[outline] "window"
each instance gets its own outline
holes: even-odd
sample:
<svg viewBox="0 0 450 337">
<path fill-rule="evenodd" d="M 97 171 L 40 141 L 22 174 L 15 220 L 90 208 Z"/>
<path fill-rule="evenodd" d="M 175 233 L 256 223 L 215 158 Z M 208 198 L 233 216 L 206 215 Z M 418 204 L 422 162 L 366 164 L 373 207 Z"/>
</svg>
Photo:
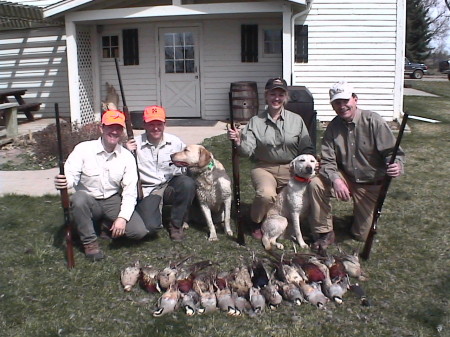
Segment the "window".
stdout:
<svg viewBox="0 0 450 337">
<path fill-rule="evenodd" d="M 119 57 L 119 39 L 117 35 L 113 35 L 115 36 L 103 36 L 102 39 L 102 57 L 105 58 L 114 58 Z"/>
<path fill-rule="evenodd" d="M 179 33 L 168 33 L 164 34 L 165 52 L 165 73 L 195 73 L 195 47 L 194 34 L 191 32 L 181 32 Z"/>
<path fill-rule="evenodd" d="M 139 56 L 138 33 L 138 29 L 126 29 L 122 31 L 123 58 L 124 66 L 131 65 L 139 65 Z"/>
<path fill-rule="evenodd" d="M 306 25 L 295 25 L 295 62 L 298 63 L 308 63 L 308 26 Z"/>
<path fill-rule="evenodd" d="M 241 62 L 258 62 L 258 25 L 241 25 Z"/>
<path fill-rule="evenodd" d="M 273 28 L 263 29 L 263 51 L 264 55 L 280 55 L 282 52 L 282 30 Z"/>
</svg>

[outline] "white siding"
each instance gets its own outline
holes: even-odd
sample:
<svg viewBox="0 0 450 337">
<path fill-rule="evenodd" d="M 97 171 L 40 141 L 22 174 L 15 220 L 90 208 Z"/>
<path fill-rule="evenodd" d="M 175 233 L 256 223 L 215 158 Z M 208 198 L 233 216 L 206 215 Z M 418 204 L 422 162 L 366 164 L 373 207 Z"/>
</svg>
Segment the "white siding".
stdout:
<svg viewBox="0 0 450 337">
<path fill-rule="evenodd" d="M 309 62 L 305 64 L 294 64 L 294 85 L 305 85 L 312 92 L 318 117 L 322 121 L 329 121 L 336 115 L 329 104 L 328 89 L 333 83 L 341 79 L 345 79 L 353 85 L 359 97 L 359 106 L 364 109 L 368 109 L 378 112 L 387 120 L 391 120 L 398 115 L 400 111 L 394 111 L 395 103 L 396 68 L 399 62 L 403 63 L 402 59 L 396 59 L 398 44 L 398 26 L 397 19 L 399 14 L 396 0 L 358 0 L 342 0 L 338 3 L 334 0 L 315 0 L 307 17 L 298 18 L 296 24 L 307 24 L 309 29 Z"/>
<path fill-rule="evenodd" d="M 37 30 L 21 30 L 5 31 L 1 33 L 0 52 L 0 88 L 24 88 L 28 89 L 24 99 L 31 102 L 36 101 L 42 102 L 40 111 L 34 113 L 34 117 L 54 117 L 54 103 L 59 103 L 59 108 L 62 116 L 69 117 L 69 95 L 67 73 L 67 65 L 64 28 L 45 28 Z"/>
<path fill-rule="evenodd" d="M 221 19 L 196 21 L 191 24 L 200 25 L 201 32 L 200 51 L 201 119 L 215 120 L 228 118 L 229 114 L 228 94 L 231 82 L 244 81 L 252 81 L 257 82 L 261 110 L 264 104 L 263 93 L 264 86 L 268 78 L 282 75 L 281 56 L 275 57 L 263 57 L 260 44 L 259 61 L 255 63 L 241 63 L 241 24 L 258 24 L 260 28 L 264 26 L 277 26 L 281 28 L 281 16 L 279 20 L 269 19 Z M 157 40 L 157 30 L 159 26 L 169 27 L 167 23 L 156 22 L 154 23 L 144 24 L 104 26 L 101 35 L 120 35 L 123 28 L 137 28 L 139 36 L 139 48 L 140 60 L 138 66 L 119 66 L 127 104 L 130 111 L 137 110 L 143 110 L 145 106 L 159 104 L 159 54 Z M 114 60 L 105 60 L 100 57 L 100 69 L 101 97 L 106 98 L 106 82 L 112 84 L 120 96 L 120 90 Z M 190 21 L 184 20 L 184 25 L 189 27 Z M 181 23 L 173 23 L 176 28 Z"/>
<path fill-rule="evenodd" d="M 132 24 L 126 25 L 105 26 L 103 32 L 99 35 L 118 35 L 120 45 L 122 42 L 122 30 L 134 28 L 138 29 L 139 46 L 139 65 L 128 66 L 124 66 L 121 58 L 119 62 L 119 66 L 121 78 L 127 105 L 130 111 L 137 110 L 142 110 L 149 105 L 159 104 L 158 83 L 159 64 L 157 62 L 158 49 L 156 39 L 157 37 L 155 24 Z M 99 55 L 100 67 L 101 97 L 103 100 L 106 96 L 106 82 L 113 85 L 120 97 L 119 105 L 122 106 L 122 101 L 117 73 L 115 65 L 114 59 L 104 59 Z"/>
<path fill-rule="evenodd" d="M 223 119 L 229 116 L 228 94 L 231 82 L 246 81 L 253 81 L 257 83 L 259 98 L 259 110 L 261 111 L 265 105 L 263 96 L 265 84 L 268 78 L 282 75 L 282 65 L 281 55 L 278 57 L 264 57 L 262 54 L 261 40 L 259 40 L 259 55 L 258 62 L 252 63 L 241 63 L 241 24 L 258 24 L 260 32 L 262 27 L 267 26 L 278 26 L 281 30 L 281 15 L 279 20 L 273 19 L 257 19 L 249 20 L 241 19 L 219 20 L 208 20 L 204 22 L 203 29 L 202 61 L 201 68 L 202 96 L 202 118 L 207 119 Z"/>
</svg>

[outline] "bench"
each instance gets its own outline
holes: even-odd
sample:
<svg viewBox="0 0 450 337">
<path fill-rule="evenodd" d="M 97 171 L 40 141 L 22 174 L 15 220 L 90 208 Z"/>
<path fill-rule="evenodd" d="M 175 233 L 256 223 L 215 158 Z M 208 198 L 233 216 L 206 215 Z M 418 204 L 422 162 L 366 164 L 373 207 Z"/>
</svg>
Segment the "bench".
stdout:
<svg viewBox="0 0 450 337">
<path fill-rule="evenodd" d="M 5 138 L 0 138 L 0 145 L 2 145 L 9 142 L 18 135 L 18 126 L 17 117 L 18 103 L 4 103 L 0 105 L 0 116 L 5 126 L 6 131 Z"/>
<path fill-rule="evenodd" d="M 24 103 L 19 105 L 17 109 L 19 113 L 20 112 L 23 112 L 26 116 L 28 120 L 33 121 L 34 119 L 34 117 L 32 113 L 30 112 L 35 111 L 39 111 L 41 103 L 39 102 L 32 102 L 28 103 Z"/>
<path fill-rule="evenodd" d="M 7 89 L 0 89 L 0 103 L 10 103 L 9 97 L 13 96 L 18 104 L 18 111 L 24 113 L 29 121 L 33 121 L 34 117 L 31 111 L 39 111 L 41 103 L 39 102 L 26 102 L 23 96 L 27 93 L 27 89 L 13 88 L 9 88 Z"/>
</svg>

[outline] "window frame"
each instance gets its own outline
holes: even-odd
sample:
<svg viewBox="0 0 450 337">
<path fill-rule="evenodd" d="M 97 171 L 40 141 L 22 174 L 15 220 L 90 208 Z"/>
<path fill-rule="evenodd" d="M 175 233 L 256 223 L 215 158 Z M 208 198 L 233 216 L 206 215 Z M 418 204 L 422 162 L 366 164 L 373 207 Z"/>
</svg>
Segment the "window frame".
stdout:
<svg viewBox="0 0 450 337">
<path fill-rule="evenodd" d="M 282 57 L 283 47 L 283 31 L 281 26 L 273 25 L 262 25 L 258 28 L 260 28 L 260 44 L 261 46 L 260 51 L 261 57 L 266 58 L 277 58 Z M 267 31 L 268 30 L 279 30 L 280 32 L 280 52 L 278 53 L 266 53 L 265 50 L 265 31 Z"/>
</svg>

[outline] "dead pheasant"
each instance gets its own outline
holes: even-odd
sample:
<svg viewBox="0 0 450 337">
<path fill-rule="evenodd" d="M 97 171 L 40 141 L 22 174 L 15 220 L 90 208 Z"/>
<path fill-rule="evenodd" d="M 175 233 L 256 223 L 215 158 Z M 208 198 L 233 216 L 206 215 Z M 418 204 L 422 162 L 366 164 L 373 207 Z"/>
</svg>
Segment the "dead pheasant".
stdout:
<svg viewBox="0 0 450 337">
<path fill-rule="evenodd" d="M 233 292 L 235 292 L 238 296 L 247 297 L 249 293 L 249 291 L 252 286 L 251 276 L 249 272 L 247 267 L 242 266 L 233 270 L 231 274 L 230 286 Z"/>
<path fill-rule="evenodd" d="M 198 311 L 200 299 L 200 297 L 193 289 L 186 293 L 181 293 L 181 306 L 185 311 L 186 315 L 191 316 L 193 316 Z"/>
<path fill-rule="evenodd" d="M 126 267 L 122 272 L 121 270 L 121 283 L 124 289 L 124 291 L 128 292 L 131 291 L 132 287 L 136 284 L 139 278 L 140 272 L 140 263 L 141 262 L 137 261 L 131 266 Z"/>
<path fill-rule="evenodd" d="M 259 314 L 263 312 L 265 310 L 266 304 L 264 296 L 261 293 L 259 288 L 253 287 L 252 287 L 249 292 L 249 301 L 252 307 L 255 314 Z"/>
<path fill-rule="evenodd" d="M 159 286 L 163 291 L 169 289 L 176 281 L 179 270 L 180 268 L 181 270 L 181 265 L 191 258 L 188 256 L 175 263 L 171 263 L 167 268 L 166 266 L 163 270 L 162 269 L 158 275 L 158 280 Z"/>
<path fill-rule="evenodd" d="M 309 284 L 301 280 L 300 284 L 300 288 L 303 294 L 305 299 L 310 303 L 320 309 L 324 308 L 326 304 L 329 300 L 323 293 L 320 288 L 319 284 L 313 283 Z"/>
<path fill-rule="evenodd" d="M 158 283 L 158 279 L 159 270 L 149 265 L 141 268 L 140 276 L 139 279 L 139 283 L 141 287 L 145 290 L 150 293 L 154 293 L 161 292 L 161 290 Z"/>
<path fill-rule="evenodd" d="M 304 297 L 302 293 L 298 287 L 292 283 L 288 283 L 279 281 L 278 284 L 281 293 L 284 299 L 288 301 L 292 302 L 297 305 L 301 305 L 301 303 L 305 301 Z"/>
<path fill-rule="evenodd" d="M 160 298 L 158 302 L 158 306 L 157 310 L 154 311 L 153 316 L 155 317 L 159 317 L 164 315 L 175 311 L 180 298 L 180 293 L 178 289 L 175 284 L 172 284 Z"/>
</svg>

